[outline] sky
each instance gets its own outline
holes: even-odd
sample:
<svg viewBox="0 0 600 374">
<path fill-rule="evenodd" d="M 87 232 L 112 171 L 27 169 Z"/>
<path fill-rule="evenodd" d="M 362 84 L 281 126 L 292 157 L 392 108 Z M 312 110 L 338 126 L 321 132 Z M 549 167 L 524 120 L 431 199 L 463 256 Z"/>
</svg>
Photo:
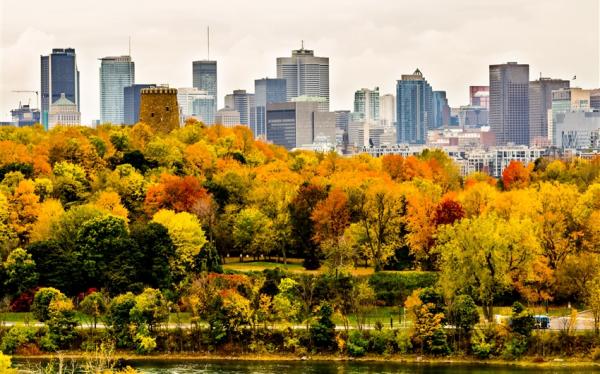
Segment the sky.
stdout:
<svg viewBox="0 0 600 374">
<path fill-rule="evenodd" d="M 35 94 L 17 94 L 11 90 L 40 90 L 40 55 L 50 54 L 52 48 L 75 47 L 80 74 L 82 122 L 88 123 L 99 117 L 99 57 L 128 54 L 128 40 L 131 36 L 131 53 L 136 66 L 136 83 L 165 83 L 175 88 L 192 86 L 192 60 L 207 58 L 206 27 L 211 29 L 210 56 L 218 61 L 219 106 L 223 106 L 223 96 L 235 89 L 254 90 L 254 78 L 276 77 L 276 57 L 288 56 L 304 42 L 305 48 L 314 50 L 316 55 L 330 58 L 330 93 L 331 110 L 352 109 L 354 90 L 379 86 L 382 94 L 395 92 L 396 79 L 419 68 L 434 90 L 446 90 L 452 107 L 468 104 L 468 85 L 488 85 L 488 65 L 513 61 L 529 64 L 531 80 L 541 76 L 568 79 L 578 77 L 571 85 L 587 88 L 600 87 L 600 0 L 299 0 L 236 0 L 218 1 L 196 0 L 52 0 L 0 0 L 0 120 L 10 120 L 10 109 L 17 108 L 19 102 L 36 104 Z"/>
</svg>

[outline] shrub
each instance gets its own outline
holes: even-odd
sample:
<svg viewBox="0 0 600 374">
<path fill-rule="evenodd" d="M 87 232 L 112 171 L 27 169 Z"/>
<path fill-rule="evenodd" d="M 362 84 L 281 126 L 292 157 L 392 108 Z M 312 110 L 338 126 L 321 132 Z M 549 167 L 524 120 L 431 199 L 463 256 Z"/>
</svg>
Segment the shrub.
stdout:
<svg viewBox="0 0 600 374">
<path fill-rule="evenodd" d="M 311 325 L 310 329 L 313 345 L 317 348 L 321 348 L 327 350 L 331 350 L 335 345 L 335 325 L 332 320 L 333 308 L 327 303 L 325 302 L 321 304 L 319 311 L 319 317 L 317 321 Z"/>
<path fill-rule="evenodd" d="M 370 332 L 369 347 L 370 351 L 378 354 L 382 354 L 386 353 L 390 354 L 394 352 L 395 336 L 393 330 L 374 330 Z"/>
<path fill-rule="evenodd" d="M 527 337 L 523 335 L 518 334 L 514 334 L 505 344 L 504 349 L 502 353 L 503 358 L 508 359 L 518 359 L 524 354 L 527 349 L 528 343 Z"/>
<path fill-rule="evenodd" d="M 35 318 L 41 322 L 44 322 L 49 319 L 49 308 L 50 304 L 53 300 L 57 298 L 65 299 L 67 297 L 58 290 L 54 288 L 49 287 L 39 289 L 35 294 L 32 305 L 31 306 L 31 310 Z"/>
<path fill-rule="evenodd" d="M 385 305 L 392 306 L 402 305 L 407 297 L 416 289 L 431 287 L 437 283 L 438 276 L 435 272 L 427 272 L 407 271 L 405 272 L 396 272 L 392 273 L 384 272 L 379 272 L 372 275 L 369 279 L 369 283 L 375 292 L 377 300 L 384 302 Z"/>
<path fill-rule="evenodd" d="M 363 335 L 361 331 L 356 330 L 352 330 L 349 335 L 347 343 L 347 351 L 350 356 L 356 357 L 360 357 L 366 354 L 369 342 Z"/>
<path fill-rule="evenodd" d="M 14 326 L 4 335 L 0 344 L 0 351 L 1 351 L 7 354 L 13 354 L 20 348 L 28 344 L 35 342 L 36 338 L 36 329 L 27 327 L 20 327 Z"/>
<path fill-rule="evenodd" d="M 411 338 L 409 331 L 404 329 L 401 329 L 396 331 L 395 341 L 397 348 L 399 352 L 405 354 L 411 351 L 413 347 L 412 345 Z"/>
<path fill-rule="evenodd" d="M 156 339 L 153 337 L 142 334 L 144 333 L 140 333 L 136 335 L 136 352 L 140 354 L 146 354 L 150 353 L 155 350 L 157 346 Z"/>
<path fill-rule="evenodd" d="M 591 357 L 593 361 L 600 361 L 600 347 L 595 347 L 591 352 Z"/>
</svg>

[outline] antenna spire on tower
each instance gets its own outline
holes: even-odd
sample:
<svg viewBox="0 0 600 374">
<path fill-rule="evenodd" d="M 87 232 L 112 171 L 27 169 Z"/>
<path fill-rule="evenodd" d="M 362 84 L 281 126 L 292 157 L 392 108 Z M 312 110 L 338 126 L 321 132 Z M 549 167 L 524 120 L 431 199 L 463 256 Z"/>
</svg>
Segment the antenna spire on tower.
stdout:
<svg viewBox="0 0 600 374">
<path fill-rule="evenodd" d="M 129 36 L 128 45 L 128 54 L 130 58 L 131 56 L 131 36 Z"/>
<path fill-rule="evenodd" d="M 207 30 L 207 60 L 210 60 L 210 28 L 208 25 Z"/>
<path fill-rule="evenodd" d="M 304 42 L 305 41 L 301 40 L 301 48 L 303 51 L 304 47 Z"/>
</svg>

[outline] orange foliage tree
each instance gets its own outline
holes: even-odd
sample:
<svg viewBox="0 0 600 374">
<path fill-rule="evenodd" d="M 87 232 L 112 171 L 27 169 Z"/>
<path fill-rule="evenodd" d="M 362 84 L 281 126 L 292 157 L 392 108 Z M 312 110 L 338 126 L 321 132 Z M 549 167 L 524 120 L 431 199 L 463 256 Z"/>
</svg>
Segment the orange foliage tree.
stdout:
<svg viewBox="0 0 600 374">
<path fill-rule="evenodd" d="M 149 187 L 146 195 L 145 204 L 146 214 L 151 215 L 161 209 L 169 209 L 178 212 L 190 212 L 196 203 L 202 199 L 211 199 L 208 193 L 201 185 L 197 178 L 190 176 L 180 177 L 167 174 L 162 174 L 159 183 Z"/>
</svg>

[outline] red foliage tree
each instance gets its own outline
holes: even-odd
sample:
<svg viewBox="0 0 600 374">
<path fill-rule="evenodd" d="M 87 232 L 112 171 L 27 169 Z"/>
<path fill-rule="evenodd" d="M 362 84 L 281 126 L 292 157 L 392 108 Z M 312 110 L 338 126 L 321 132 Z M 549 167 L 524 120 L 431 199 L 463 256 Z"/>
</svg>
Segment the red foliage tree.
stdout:
<svg viewBox="0 0 600 374">
<path fill-rule="evenodd" d="M 333 189 L 325 200 L 319 202 L 312 213 L 311 218 L 314 223 L 314 240 L 318 243 L 333 239 L 336 239 L 342 236 L 350 221 L 350 213 L 348 205 L 348 200 L 346 194 L 341 190 L 337 189 Z"/>
<path fill-rule="evenodd" d="M 519 161 L 512 160 L 509 164 L 504 170 L 502 174 L 502 179 L 503 185 L 505 190 L 510 190 L 516 188 L 524 188 L 528 186 L 530 179 L 530 170 L 526 167 Z"/>
<path fill-rule="evenodd" d="M 179 212 L 190 212 L 196 203 L 201 200 L 211 198 L 207 191 L 201 186 L 199 180 L 192 176 L 180 177 L 167 174 L 163 174 L 159 183 L 148 188 L 145 200 L 145 210 L 148 215 L 152 215 L 161 209 L 170 209 Z"/>
<path fill-rule="evenodd" d="M 457 221 L 461 219 L 465 216 L 465 212 L 461 204 L 457 201 L 451 198 L 443 198 L 438 205 L 434 214 L 434 222 L 436 226 L 444 224 L 452 224 Z"/>
</svg>

